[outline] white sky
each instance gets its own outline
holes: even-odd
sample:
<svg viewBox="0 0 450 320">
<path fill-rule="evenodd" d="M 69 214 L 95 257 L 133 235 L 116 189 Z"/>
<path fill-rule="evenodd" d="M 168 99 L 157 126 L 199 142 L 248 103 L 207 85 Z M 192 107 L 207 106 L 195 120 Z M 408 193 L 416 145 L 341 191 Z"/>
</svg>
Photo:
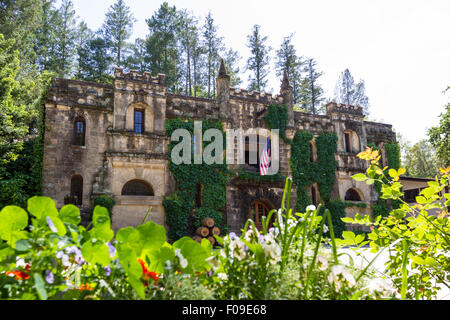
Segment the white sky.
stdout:
<svg viewBox="0 0 450 320">
<path fill-rule="evenodd" d="M 320 81 L 328 98 L 333 96 L 336 81 L 340 73 L 348 67 L 356 81 L 363 78 L 370 104 L 370 119 L 392 124 L 395 130 L 413 143 L 426 138 L 426 129 L 439 123 L 439 116 L 450 99 L 450 93 L 444 94 L 445 87 L 450 86 L 450 0 L 428 0 L 422 1 L 404 0 L 316 0 L 312 1 L 258 0 L 170 0 L 169 5 L 175 5 L 179 9 L 188 9 L 203 22 L 206 15 L 210 10 L 219 28 L 219 35 L 224 37 L 226 46 L 238 51 L 242 57 L 241 66 L 242 71 L 248 56 L 247 37 L 255 23 L 261 25 L 261 33 L 268 36 L 268 43 L 272 48 L 273 57 L 283 38 L 291 33 L 295 33 L 293 40 L 298 55 L 315 58 L 319 68 L 324 74 Z M 94 31 L 102 25 L 107 8 L 116 0 L 72 0 L 78 16 L 86 22 Z M 149 33 L 144 19 L 150 18 L 163 2 L 150 0 L 125 0 L 137 20 L 132 38 L 144 37 Z M 276 94 L 279 90 L 281 79 L 276 78 L 272 61 L 270 86 Z M 242 75 L 242 87 L 246 87 L 247 75 Z"/>
</svg>

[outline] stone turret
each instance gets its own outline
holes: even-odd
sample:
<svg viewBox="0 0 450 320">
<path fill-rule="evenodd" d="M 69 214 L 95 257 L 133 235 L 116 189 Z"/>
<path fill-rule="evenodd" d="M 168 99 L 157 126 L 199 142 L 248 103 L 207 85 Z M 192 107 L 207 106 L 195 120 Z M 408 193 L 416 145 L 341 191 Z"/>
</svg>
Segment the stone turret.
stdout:
<svg viewBox="0 0 450 320">
<path fill-rule="evenodd" d="M 221 118 L 228 118 L 230 115 L 230 77 L 227 73 L 224 62 L 222 58 L 221 62 L 218 76 L 216 84 L 217 88 L 217 96 L 216 100 L 219 107 L 219 114 Z"/>
<path fill-rule="evenodd" d="M 283 99 L 283 103 L 287 105 L 288 107 L 288 126 L 294 126 L 294 120 L 293 99 L 293 87 L 289 84 L 289 80 L 286 71 L 284 71 L 283 75 L 282 86 L 281 84 L 280 95 L 281 95 Z"/>
</svg>

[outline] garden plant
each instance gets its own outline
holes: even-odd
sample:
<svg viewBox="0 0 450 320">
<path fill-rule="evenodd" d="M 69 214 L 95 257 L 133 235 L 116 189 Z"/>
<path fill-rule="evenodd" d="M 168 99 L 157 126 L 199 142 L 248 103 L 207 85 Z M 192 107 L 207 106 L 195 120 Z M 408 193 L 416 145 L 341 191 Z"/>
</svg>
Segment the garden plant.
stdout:
<svg viewBox="0 0 450 320">
<path fill-rule="evenodd" d="M 0 212 L 0 299 L 127 299 L 325 299 L 435 299 L 440 286 L 449 286 L 450 278 L 449 268 L 450 228 L 448 210 L 450 194 L 443 191 L 449 186 L 450 168 L 440 170 L 441 174 L 416 199 L 418 204 L 411 206 L 401 200 L 402 194 L 399 178 L 405 171 L 378 167 L 379 153 L 369 148 L 357 156 L 371 162 L 366 172 L 354 176 L 355 180 L 372 184 L 377 181 L 382 183 L 380 198 L 402 201 L 401 206 L 386 217 L 379 216 L 373 220 L 368 216 L 342 219 L 347 223 L 370 226 L 371 230 L 367 235 L 344 231 L 341 238 L 335 238 L 331 214 L 324 203 L 318 207 L 308 206 L 304 212 L 298 213 L 291 210 L 290 197 L 292 181 L 287 178 L 280 210 L 271 210 L 263 222 L 262 230 L 257 229 L 253 221 L 248 220 L 240 235 L 231 233 L 223 237 L 215 236 L 219 245 L 214 248 L 205 238 L 199 243 L 186 236 L 172 243 L 168 242 L 165 228 L 150 221 L 135 227 L 127 227 L 113 232 L 108 210 L 100 206 L 95 206 L 91 224 L 86 227 L 80 225 L 80 211 L 75 205 L 66 205 L 58 211 L 53 200 L 46 197 L 34 197 L 27 200 L 27 210 L 14 206 L 4 207 Z M 364 245 L 376 255 L 361 268 L 345 261 L 342 247 L 350 247 L 360 253 Z M 374 262 L 384 251 L 389 253 L 385 270 L 377 271 L 372 268 Z M 432 209 L 440 210 L 436 217 L 427 212 Z M 273 216 L 275 221 L 271 227 L 269 222 Z"/>
</svg>

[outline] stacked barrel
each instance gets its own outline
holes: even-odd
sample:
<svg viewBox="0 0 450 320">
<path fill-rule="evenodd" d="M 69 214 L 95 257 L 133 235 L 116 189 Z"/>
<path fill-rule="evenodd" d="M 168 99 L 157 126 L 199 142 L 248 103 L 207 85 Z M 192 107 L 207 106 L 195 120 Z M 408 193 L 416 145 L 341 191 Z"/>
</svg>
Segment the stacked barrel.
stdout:
<svg viewBox="0 0 450 320">
<path fill-rule="evenodd" d="M 213 246 L 216 244 L 216 240 L 214 237 L 214 235 L 220 236 L 221 229 L 215 226 L 215 222 L 213 218 L 208 217 L 202 220 L 202 226 L 196 229 L 196 235 L 192 238 L 196 241 L 200 243 L 204 238 L 208 240 Z"/>
</svg>

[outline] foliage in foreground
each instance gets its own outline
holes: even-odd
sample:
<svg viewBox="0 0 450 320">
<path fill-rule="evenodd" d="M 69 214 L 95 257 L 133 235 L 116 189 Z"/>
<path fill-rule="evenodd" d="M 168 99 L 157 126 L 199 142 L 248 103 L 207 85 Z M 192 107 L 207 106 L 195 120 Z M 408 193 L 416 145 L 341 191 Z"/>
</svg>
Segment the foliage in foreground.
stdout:
<svg viewBox="0 0 450 320">
<path fill-rule="evenodd" d="M 413 208 L 405 204 L 385 218 L 379 217 L 373 222 L 368 217 L 344 218 L 345 222 L 371 225 L 373 229 L 368 238 L 345 231 L 342 239 L 335 239 L 330 210 L 309 206 L 304 213 L 293 213 L 289 203 L 292 181 L 287 179 L 281 209 L 271 211 L 263 223 L 263 230 L 258 232 L 252 220 L 248 220 L 240 237 L 232 233 L 223 238 L 215 237 L 221 246 L 214 249 L 206 239 L 200 244 L 185 236 L 172 244 L 167 242 L 165 228 L 152 222 L 120 229 L 115 236 L 111 228 L 108 210 L 99 206 L 94 209 L 92 225 L 87 228 L 80 226 L 80 214 L 78 208 L 72 205 L 65 206 L 58 212 L 53 201 L 44 197 L 34 197 L 28 200 L 27 210 L 13 206 L 5 207 L 0 213 L 0 289 L 0 299 L 395 299 L 399 298 L 418 299 L 430 299 L 436 296 L 438 285 L 449 285 L 448 236 L 450 229 L 446 207 L 449 203 L 450 193 L 440 197 L 440 193 L 449 181 L 450 167 L 417 198 L 418 206 Z M 353 246 L 359 253 L 367 243 L 376 257 L 362 268 L 348 262 L 340 247 Z M 377 154 L 370 149 L 359 156 L 372 162 L 366 174 L 355 175 L 354 179 L 372 183 L 385 173 L 387 168 L 382 169 L 377 166 Z M 382 197 L 393 200 L 402 196 L 398 178 L 403 169 L 387 171 L 392 178 L 392 182 L 383 185 Z M 387 250 L 390 254 L 384 274 L 375 273 L 370 267 L 378 256 Z M 427 210 L 438 207 L 442 211 L 438 217 L 428 215 Z M 274 226 L 269 228 L 269 222 L 275 214 Z M 407 216 L 408 210 L 415 210 L 416 215 Z M 331 238 L 323 238 L 326 232 Z"/>
</svg>

